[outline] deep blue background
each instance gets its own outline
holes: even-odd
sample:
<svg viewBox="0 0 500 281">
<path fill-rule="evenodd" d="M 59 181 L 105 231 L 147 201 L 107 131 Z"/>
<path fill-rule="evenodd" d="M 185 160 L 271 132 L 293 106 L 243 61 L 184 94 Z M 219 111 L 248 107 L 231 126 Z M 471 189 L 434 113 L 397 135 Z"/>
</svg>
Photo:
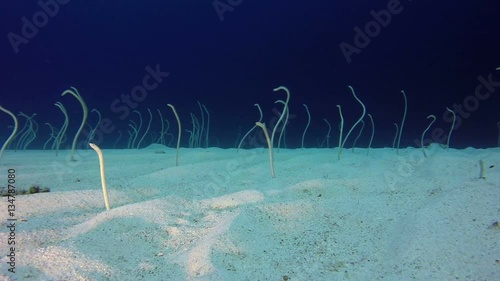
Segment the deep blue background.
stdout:
<svg viewBox="0 0 500 281">
<path fill-rule="evenodd" d="M 190 129 L 189 112 L 199 115 L 197 100 L 206 105 L 211 113 L 211 144 L 219 142 L 221 147 L 233 147 L 240 125 L 244 134 L 259 118 L 253 103 L 262 105 L 266 124 L 273 116 L 274 100 L 283 99 L 285 94 L 272 92 L 273 88 L 285 84 L 291 91 L 290 111 L 297 116 L 289 124 L 287 139 L 289 147 L 298 147 L 307 119 L 302 103 L 309 106 L 313 120 L 306 139 L 306 147 L 316 147 L 326 134 L 325 117 L 336 130 L 339 120 L 336 104 L 342 105 L 347 129 L 360 116 L 361 109 L 346 86 L 352 85 L 374 118 L 376 129 L 374 147 L 391 146 L 394 132 L 394 123 L 400 123 L 403 112 L 402 88 L 407 92 L 409 109 L 401 146 L 411 146 L 428 124 L 427 116 L 434 113 L 438 119 L 434 126 L 448 130 L 450 125 L 442 117 L 446 107 L 462 104 L 467 97 L 473 95 L 479 76 L 487 77 L 492 72 L 494 81 L 500 81 L 500 71 L 494 72 L 500 64 L 500 39 L 497 1 L 444 1 L 401 0 L 403 11 L 391 18 L 391 22 L 358 54 L 353 55 L 351 64 L 347 63 L 339 47 L 342 41 L 353 44 L 354 27 L 364 28 L 373 18 L 369 12 L 387 8 L 388 0 L 358 0 L 278 1 L 244 0 L 220 20 L 212 1 L 170 0 L 121 1 L 105 0 L 73 0 L 61 7 L 27 44 L 21 44 L 16 55 L 7 37 L 9 31 L 21 35 L 22 16 L 32 21 L 34 13 L 41 10 L 36 1 L 4 0 L 0 5 L 0 52 L 0 104 L 15 112 L 36 113 L 40 125 L 39 140 L 30 148 L 37 148 L 47 139 L 49 132 L 45 122 L 60 126 L 63 120 L 62 114 L 53 104 L 59 100 L 69 109 L 71 123 L 67 134 L 71 140 L 81 120 L 81 107 L 72 97 L 59 95 L 70 86 L 78 88 L 90 109 L 97 108 L 118 127 L 114 133 L 106 135 L 103 146 L 109 146 L 116 138 L 118 130 L 126 130 L 129 119 L 121 120 L 110 109 L 111 102 L 140 83 L 146 72 L 145 67 L 160 64 L 162 71 L 171 72 L 170 76 L 140 104 L 138 109 L 147 118 L 146 108 L 162 110 L 163 114 L 173 120 L 166 103 L 173 103 L 179 112 L 185 129 Z M 465 119 L 452 137 L 452 147 L 491 147 L 497 144 L 500 99 L 500 87 Z M 0 117 L 0 134 L 4 140 L 10 131 L 11 119 L 2 113 Z M 368 127 L 357 145 L 367 146 L 370 132 Z M 336 145 L 338 130 L 332 131 L 332 145 Z M 89 123 L 95 125 L 96 114 L 89 113 Z M 159 131 L 159 121 L 155 118 L 152 129 Z M 187 133 L 182 143 L 187 146 Z M 137 121 L 137 114 L 129 117 Z"/>
</svg>

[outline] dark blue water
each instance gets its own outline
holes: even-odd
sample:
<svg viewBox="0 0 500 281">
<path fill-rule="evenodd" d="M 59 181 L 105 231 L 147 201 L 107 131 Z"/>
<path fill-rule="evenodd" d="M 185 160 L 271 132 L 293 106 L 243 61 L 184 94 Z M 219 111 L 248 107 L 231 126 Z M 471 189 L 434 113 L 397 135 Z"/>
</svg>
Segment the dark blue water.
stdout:
<svg viewBox="0 0 500 281">
<path fill-rule="evenodd" d="M 111 147 L 120 130 L 125 136 L 131 120 L 138 122 L 137 110 L 141 112 L 147 125 L 149 107 L 154 113 L 151 131 L 160 131 L 157 108 L 172 122 L 171 134 L 177 131 L 168 103 L 175 105 L 185 129 L 191 129 L 190 112 L 201 118 L 197 101 L 205 105 L 211 114 L 210 144 L 233 148 L 240 128 L 243 134 L 260 118 L 254 104 L 261 104 L 267 125 L 276 117 L 273 108 L 282 111 L 282 105 L 273 102 L 285 98 L 284 92 L 272 92 L 273 88 L 283 85 L 291 90 L 290 109 L 291 119 L 287 129 L 287 147 L 299 147 L 307 119 L 303 104 L 308 104 L 313 119 L 305 140 L 306 147 L 318 147 L 324 140 L 327 129 L 324 117 L 332 124 L 331 146 L 337 145 L 339 117 L 336 105 L 342 105 L 346 131 L 361 114 L 361 108 L 347 87 L 351 85 L 374 119 L 376 129 L 373 147 L 391 146 L 395 130 L 394 123 L 400 123 L 403 113 L 402 89 L 408 96 L 408 111 L 401 146 L 414 146 L 428 123 L 427 115 L 434 114 L 437 119 L 427 137 L 441 143 L 451 127 L 451 119 L 445 108 L 455 109 L 458 119 L 451 141 L 451 147 L 489 147 L 497 145 L 500 97 L 500 71 L 494 71 L 500 64 L 500 41 L 497 4 L 493 1 L 359 1 L 265 1 L 261 0 L 181 1 L 43 0 L 38 1 L 3 1 L 0 5 L 0 49 L 0 105 L 15 112 L 35 113 L 40 127 L 37 138 L 29 148 L 40 148 L 50 134 L 46 121 L 59 128 L 64 116 L 53 104 L 59 100 L 65 105 L 70 116 L 68 136 L 71 141 L 81 121 L 81 107 L 73 97 L 59 95 L 70 86 L 76 87 L 88 105 L 90 126 L 94 127 L 98 117 L 90 109 L 98 109 L 111 125 L 99 142 L 104 147 Z M 3 141 L 9 134 L 10 117 L 2 113 L 0 117 L 0 135 Z M 371 130 L 366 118 L 367 125 L 356 146 L 367 147 Z M 184 131 L 182 146 L 188 146 L 188 134 Z M 123 95 L 131 96 L 129 103 L 122 99 Z M 126 147 L 125 138 L 119 146 Z M 21 126 L 26 121 L 20 116 Z"/>
</svg>

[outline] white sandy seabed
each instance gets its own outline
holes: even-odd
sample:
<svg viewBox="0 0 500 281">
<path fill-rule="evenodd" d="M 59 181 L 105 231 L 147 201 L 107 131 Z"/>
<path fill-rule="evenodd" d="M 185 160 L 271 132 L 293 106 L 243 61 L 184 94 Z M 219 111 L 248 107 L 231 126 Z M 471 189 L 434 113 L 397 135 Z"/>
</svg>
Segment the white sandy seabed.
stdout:
<svg viewBox="0 0 500 281">
<path fill-rule="evenodd" d="M 56 157 L 51 151 L 7 151 L 2 158 L 0 186 L 6 186 L 8 169 L 15 169 L 16 189 L 27 188 L 34 184 L 49 187 L 52 192 L 15 196 L 15 273 L 10 273 L 8 237 L 13 235 L 7 227 L 8 211 L 7 197 L 0 197 L 0 218 L 3 226 L 0 230 L 0 280 L 262 280 L 364 280 L 499 280 L 500 268 L 500 149 L 484 149 L 446 150 L 433 145 L 425 159 L 418 148 L 401 149 L 398 154 L 392 149 L 367 149 L 344 150 L 341 161 L 337 159 L 337 149 L 304 149 L 275 151 L 276 178 L 271 179 L 267 149 L 240 150 L 230 149 L 180 149 L 179 166 L 175 166 L 175 149 L 154 145 L 141 150 L 103 150 L 111 210 L 105 211 L 96 153 L 91 149 L 79 152 L 76 163 L 68 161 L 68 150 Z M 485 162 L 485 179 L 480 178 L 479 159 Z"/>
</svg>

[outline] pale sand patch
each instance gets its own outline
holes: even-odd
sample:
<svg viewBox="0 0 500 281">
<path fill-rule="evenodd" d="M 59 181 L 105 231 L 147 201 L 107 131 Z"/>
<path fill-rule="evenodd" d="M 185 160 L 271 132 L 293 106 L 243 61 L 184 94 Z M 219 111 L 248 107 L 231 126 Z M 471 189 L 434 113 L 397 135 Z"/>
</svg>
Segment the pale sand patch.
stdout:
<svg viewBox="0 0 500 281">
<path fill-rule="evenodd" d="M 174 166 L 175 150 L 159 146 L 138 150 L 104 150 L 111 210 L 105 211 L 96 156 L 86 151 L 79 153 L 77 162 L 66 163 L 66 150 L 56 158 L 52 153 L 36 151 L 6 152 L 0 172 L 0 181 L 5 181 L 8 168 L 16 168 L 17 186 L 26 187 L 35 183 L 52 188 L 50 193 L 16 196 L 16 274 L 9 273 L 7 236 L 11 234 L 5 226 L 0 230 L 0 280 L 283 280 L 285 275 L 292 280 L 494 280 L 500 275 L 500 229 L 493 223 L 500 220 L 500 172 L 500 149 L 445 150 L 437 148 L 426 158 L 417 157 L 421 151 L 411 148 L 401 150 L 399 156 L 389 149 L 372 149 L 368 157 L 364 149 L 346 150 L 340 162 L 335 149 L 281 150 L 276 156 L 276 179 L 270 179 L 267 150 L 182 149 L 179 168 Z M 0 200 L 0 219 L 4 226 L 8 217 L 6 196 Z M 479 179 L 479 158 L 488 165 L 486 179 Z"/>
</svg>

